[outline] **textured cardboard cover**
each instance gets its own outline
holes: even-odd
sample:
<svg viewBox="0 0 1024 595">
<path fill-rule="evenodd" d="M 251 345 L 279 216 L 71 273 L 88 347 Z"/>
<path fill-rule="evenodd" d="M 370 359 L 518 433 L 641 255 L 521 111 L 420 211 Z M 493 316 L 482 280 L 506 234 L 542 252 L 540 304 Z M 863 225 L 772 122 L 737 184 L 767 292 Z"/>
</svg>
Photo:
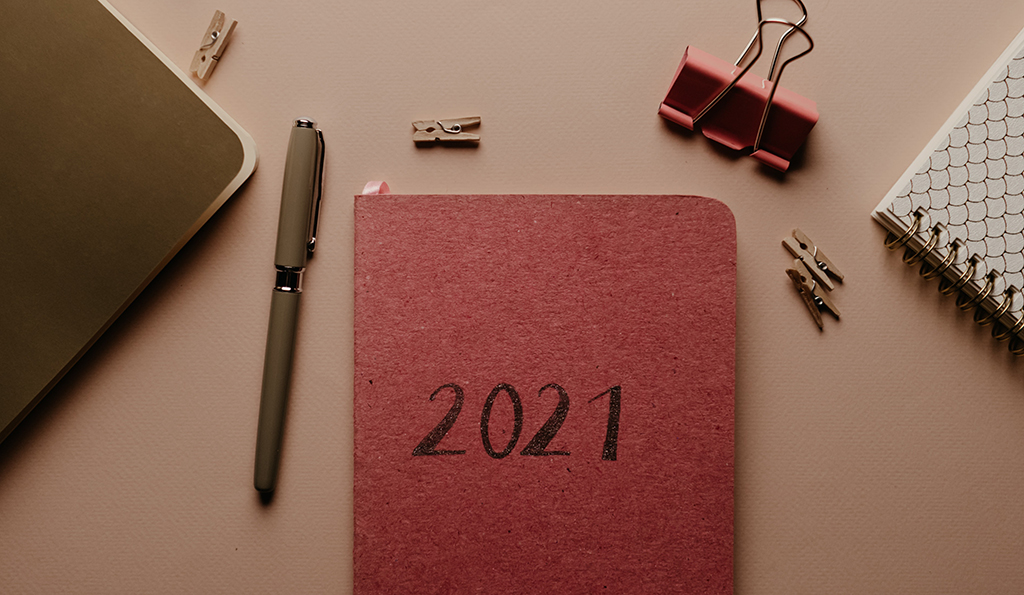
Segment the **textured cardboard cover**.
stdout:
<svg viewBox="0 0 1024 595">
<path fill-rule="evenodd" d="M 733 569 L 734 346 L 735 334 L 735 223 L 727 207 L 712 199 L 684 196 L 507 196 L 361 196 L 355 203 L 355 592 L 360 593 L 599 593 L 732 593 Z M 566 420 L 547 448 L 571 453 L 528 457 L 520 454 L 556 409 L 558 389 L 538 390 L 555 382 L 569 395 Z M 445 417 L 455 401 L 455 388 L 437 389 L 452 382 L 465 394 L 460 412 L 436 450 L 466 453 L 413 457 L 414 450 Z M 516 421 L 509 391 L 498 391 L 486 416 L 488 395 L 502 383 L 513 387 L 521 400 L 522 432 L 508 456 L 493 458 L 484 450 L 481 424 L 498 456 L 512 438 Z M 596 396 L 620 386 L 621 408 L 615 460 L 604 460 L 611 394 Z"/>
</svg>

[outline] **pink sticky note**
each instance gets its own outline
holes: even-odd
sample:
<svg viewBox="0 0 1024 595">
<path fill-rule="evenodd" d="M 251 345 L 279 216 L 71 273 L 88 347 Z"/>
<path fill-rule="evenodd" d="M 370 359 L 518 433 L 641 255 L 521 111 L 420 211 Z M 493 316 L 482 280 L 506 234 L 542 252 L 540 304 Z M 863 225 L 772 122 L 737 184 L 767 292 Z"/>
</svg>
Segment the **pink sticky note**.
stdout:
<svg viewBox="0 0 1024 595">
<path fill-rule="evenodd" d="M 426 196 L 380 195 L 355 197 L 355 592 L 436 594 L 732 593 L 733 559 L 735 271 L 735 222 L 728 208 L 714 199 L 688 196 Z"/>
</svg>

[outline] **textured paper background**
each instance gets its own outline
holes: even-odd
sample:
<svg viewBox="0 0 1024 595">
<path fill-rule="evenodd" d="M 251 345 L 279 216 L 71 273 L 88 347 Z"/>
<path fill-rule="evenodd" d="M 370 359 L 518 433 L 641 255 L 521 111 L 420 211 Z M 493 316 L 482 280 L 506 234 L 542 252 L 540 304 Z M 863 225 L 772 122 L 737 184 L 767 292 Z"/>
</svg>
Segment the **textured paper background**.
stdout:
<svg viewBox="0 0 1024 595">
<path fill-rule="evenodd" d="M 719 198 L 734 212 L 737 228 L 736 594 L 1007 593 L 1024 585 L 1024 365 L 881 245 L 884 233 L 868 214 L 980 77 L 1024 25 L 1024 9 L 1004 0 L 905 2 L 807 0 L 816 51 L 787 67 L 782 83 L 817 102 L 821 115 L 802 156 L 784 179 L 663 122 L 655 114 L 687 43 L 728 59 L 736 57 L 755 28 L 753 1 L 693 2 L 399 2 L 114 0 L 113 4 L 179 65 L 186 69 L 215 8 L 240 21 L 234 38 L 205 90 L 257 140 L 261 167 L 48 398 L 0 447 L 0 571 L 6 592 L 349 592 L 352 582 L 352 198 L 368 179 L 385 179 L 400 193 L 561 193 L 694 194 Z M 327 136 L 328 153 L 321 241 L 307 276 L 279 493 L 270 507 L 262 507 L 251 486 L 260 376 L 273 273 L 273 247 L 289 123 L 302 114 L 318 119 Z M 820 244 L 848 277 L 833 296 L 844 317 L 818 333 L 783 270 L 791 260 L 779 241 L 796 226 Z M 414 119 L 482 115 L 479 150 L 415 149 L 411 140 Z M 782 13 L 790 3 L 768 0 L 764 8 Z"/>
<path fill-rule="evenodd" d="M 697 197 L 601 196 L 388 196 L 357 196 L 355 208 L 355 587 L 356 593 L 592 593 L 597 592 L 730 593 L 733 582 L 733 488 L 735 232 L 733 216 L 721 202 Z M 488 456 L 481 439 L 488 393 L 501 382 L 512 386 L 521 400 L 522 432 L 514 449 L 501 459 Z M 568 393 L 568 414 L 548 448 L 570 454 L 536 457 L 519 455 L 559 402 L 554 391 L 536 392 L 554 382 Z M 436 449 L 465 450 L 459 455 L 413 456 L 413 449 L 444 418 L 455 399 L 452 389 L 427 397 L 447 383 L 457 383 L 466 396 L 454 424 Z M 490 445 L 500 454 L 514 437 L 511 396 L 498 393 L 486 418 Z M 612 386 L 621 387 L 616 460 L 603 460 L 610 396 L 590 402 Z"/>
</svg>

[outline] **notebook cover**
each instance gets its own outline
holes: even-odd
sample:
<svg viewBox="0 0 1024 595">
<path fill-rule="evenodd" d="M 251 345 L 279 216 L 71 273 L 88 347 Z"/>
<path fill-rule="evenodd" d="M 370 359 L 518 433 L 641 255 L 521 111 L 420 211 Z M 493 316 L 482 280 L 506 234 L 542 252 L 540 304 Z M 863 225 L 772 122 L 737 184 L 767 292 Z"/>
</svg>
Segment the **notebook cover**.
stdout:
<svg viewBox="0 0 1024 595">
<path fill-rule="evenodd" d="M 714 199 L 689 196 L 381 196 L 355 197 L 355 501 L 354 584 L 356 593 L 517 593 L 731 593 L 733 581 L 735 222 L 728 208 Z"/>
<path fill-rule="evenodd" d="M 92 0 L 40 0 L 36 2 L 0 2 L 0 218 L 0 255 L 10 268 L 10 281 L 0 286 L 0 439 L 4 438 L 144 288 L 156 274 L 255 169 L 257 156 L 253 139 L 106 3 Z"/>
<path fill-rule="evenodd" d="M 967 260 L 975 256 L 979 264 L 964 291 L 971 298 L 982 292 L 988 272 L 998 273 L 1002 280 L 991 294 L 979 307 L 992 313 L 1004 297 L 1002 292 L 1009 287 L 1017 288 L 1012 306 L 999 320 L 1010 328 L 1021 318 L 1024 290 L 1024 34 L 1023 30 L 981 79 L 874 210 L 872 217 L 891 232 L 901 236 L 912 225 L 915 211 L 924 210 L 920 230 L 906 243 L 911 250 L 920 251 L 930 238 L 929 230 L 936 225 L 943 226 L 938 246 L 925 261 L 935 267 L 949 254 L 948 247 L 956 240 L 964 245 L 946 276 L 952 281 L 967 273 Z"/>
</svg>

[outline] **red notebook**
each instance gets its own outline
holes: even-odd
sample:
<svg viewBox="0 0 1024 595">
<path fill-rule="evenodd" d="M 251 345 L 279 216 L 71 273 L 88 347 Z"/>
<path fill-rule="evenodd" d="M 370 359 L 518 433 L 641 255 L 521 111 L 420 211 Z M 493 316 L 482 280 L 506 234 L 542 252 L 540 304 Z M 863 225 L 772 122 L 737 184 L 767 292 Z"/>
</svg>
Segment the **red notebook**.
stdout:
<svg viewBox="0 0 1024 595">
<path fill-rule="evenodd" d="M 355 197 L 355 528 L 354 581 L 356 594 L 456 594 L 733 593 L 733 566 L 735 270 L 735 222 L 726 205 L 712 199 L 690 196 L 376 196 Z"/>
</svg>

